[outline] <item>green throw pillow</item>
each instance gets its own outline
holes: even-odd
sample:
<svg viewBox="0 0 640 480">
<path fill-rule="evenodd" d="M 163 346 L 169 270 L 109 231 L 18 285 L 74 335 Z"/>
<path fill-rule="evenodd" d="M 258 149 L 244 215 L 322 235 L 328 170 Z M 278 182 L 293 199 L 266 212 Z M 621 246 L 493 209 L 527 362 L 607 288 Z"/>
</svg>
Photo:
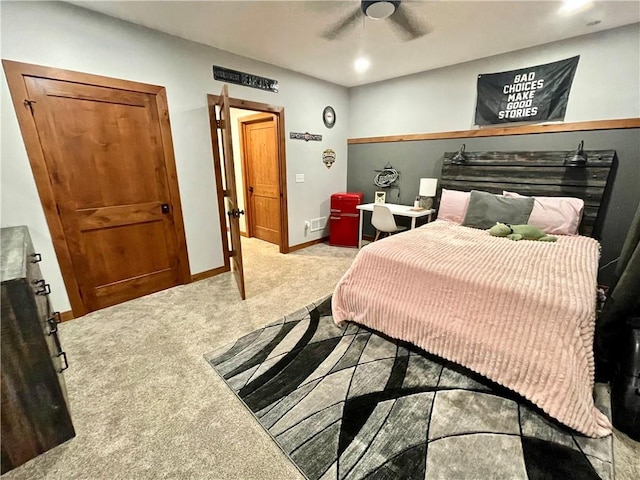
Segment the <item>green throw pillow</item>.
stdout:
<svg viewBox="0 0 640 480">
<path fill-rule="evenodd" d="M 469 205 L 462 225 L 482 229 L 488 229 L 498 222 L 508 224 L 527 224 L 534 204 L 534 197 L 518 198 L 510 198 L 485 192 L 472 190 L 470 197 Z"/>
</svg>

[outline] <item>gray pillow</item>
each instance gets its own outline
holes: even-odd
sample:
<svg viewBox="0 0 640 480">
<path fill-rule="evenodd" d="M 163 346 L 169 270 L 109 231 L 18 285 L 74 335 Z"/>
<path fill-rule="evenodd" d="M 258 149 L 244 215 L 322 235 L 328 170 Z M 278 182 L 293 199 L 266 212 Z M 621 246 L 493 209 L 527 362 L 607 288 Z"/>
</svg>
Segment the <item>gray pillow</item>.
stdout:
<svg viewBox="0 0 640 480">
<path fill-rule="evenodd" d="M 469 205 L 464 219 L 462 225 L 482 229 L 488 229 L 498 222 L 516 225 L 521 224 L 527 224 L 530 215 L 534 204 L 534 197 L 522 198 L 510 198 L 479 191 L 471 190 Z"/>
</svg>

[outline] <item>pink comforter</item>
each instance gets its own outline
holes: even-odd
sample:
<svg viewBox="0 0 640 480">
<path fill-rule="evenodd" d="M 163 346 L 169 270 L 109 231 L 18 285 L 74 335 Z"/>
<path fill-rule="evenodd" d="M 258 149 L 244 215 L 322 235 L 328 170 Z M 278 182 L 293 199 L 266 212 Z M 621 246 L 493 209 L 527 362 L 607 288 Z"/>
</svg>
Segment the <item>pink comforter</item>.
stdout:
<svg viewBox="0 0 640 480">
<path fill-rule="evenodd" d="M 434 354 L 467 367 L 527 398 L 557 420 L 588 436 L 601 437 L 611 433 L 611 422 L 595 407 L 592 395 L 594 379 L 593 347 L 599 243 L 591 238 L 562 236 L 554 243 L 527 241 L 514 242 L 503 238 L 492 237 L 485 231 L 460 226 L 444 221 L 436 221 L 425 226 L 369 245 L 363 248 L 337 286 L 333 298 L 333 319 L 338 324 L 351 320 L 398 339 L 410 342 Z"/>
</svg>

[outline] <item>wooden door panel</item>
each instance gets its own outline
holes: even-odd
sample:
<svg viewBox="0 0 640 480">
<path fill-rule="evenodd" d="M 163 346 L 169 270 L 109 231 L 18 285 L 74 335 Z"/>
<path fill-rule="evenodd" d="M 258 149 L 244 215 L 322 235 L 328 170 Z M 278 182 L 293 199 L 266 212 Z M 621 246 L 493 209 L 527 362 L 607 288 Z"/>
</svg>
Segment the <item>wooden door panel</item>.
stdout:
<svg viewBox="0 0 640 480">
<path fill-rule="evenodd" d="M 80 209 L 76 211 L 77 217 L 78 225 L 81 230 L 90 230 L 99 228 L 110 227 L 135 223 L 161 220 L 162 216 L 162 204 L 159 202 L 139 203 L 141 204 L 98 208 Z"/>
<path fill-rule="evenodd" d="M 170 246 L 162 221 L 156 221 L 106 228 L 96 229 L 82 232 L 82 242 L 90 259 L 91 273 L 96 288 L 103 285 L 146 274 L 150 274 L 161 270 L 170 269 L 174 266 L 169 251 Z"/>
<path fill-rule="evenodd" d="M 278 164 L 276 128 L 275 120 L 271 115 L 245 124 L 244 130 L 245 140 L 245 153 L 247 157 L 248 180 L 251 188 L 250 199 L 251 213 L 250 217 L 251 231 L 257 238 L 273 243 L 280 243 L 280 188 Z"/>
<path fill-rule="evenodd" d="M 43 148 L 47 154 L 47 164 L 55 181 L 66 194 L 56 196 L 59 204 L 74 209 L 132 204 L 166 199 L 166 174 L 161 164 L 162 154 L 157 123 L 154 117 L 149 94 L 135 93 L 139 100 L 138 105 L 119 103 L 123 94 L 117 90 L 111 103 L 102 100 L 108 89 L 42 79 L 28 78 L 27 86 L 31 95 L 42 99 L 46 104 L 46 113 L 36 104 L 36 120 L 41 127 Z M 52 85 L 56 90 L 77 88 L 85 92 L 85 99 L 49 95 Z M 94 90 L 98 99 L 94 101 L 87 100 L 88 90 Z M 135 94 L 127 91 L 129 97 Z"/>
<path fill-rule="evenodd" d="M 109 104 L 116 103 L 126 105 L 142 107 L 146 107 L 144 95 L 137 92 L 127 91 L 81 84 L 64 82 L 59 82 L 55 80 L 42 79 L 38 79 L 46 90 L 46 94 L 50 97 L 70 98 L 92 102 L 104 102 Z"/>
<path fill-rule="evenodd" d="M 270 198 L 265 198 L 257 197 L 255 200 L 256 205 L 259 210 L 265 214 L 263 219 L 261 223 L 266 227 L 277 232 L 279 224 L 279 216 L 278 214 L 279 210 L 278 205 L 273 203 Z"/>
<path fill-rule="evenodd" d="M 216 160 L 223 166 L 225 187 L 224 192 L 226 212 L 225 219 L 228 225 L 231 249 L 228 253 L 230 260 L 232 272 L 236 280 L 242 301 L 246 298 L 240 229 L 239 222 L 239 213 L 236 188 L 234 162 L 231 140 L 230 109 L 229 105 L 228 88 L 225 84 L 216 104 L 218 108 L 213 108 L 212 114 L 214 115 L 216 125 L 212 125 L 213 154 Z"/>
<path fill-rule="evenodd" d="M 280 222 L 279 209 L 279 203 L 272 199 L 254 196 L 255 211 L 260 212 L 260 224 L 256 223 L 254 227 L 255 229 L 254 233 L 256 237 L 272 243 L 278 243 L 279 239 L 279 226 Z"/>
<path fill-rule="evenodd" d="M 146 295 L 152 292 L 166 289 L 176 285 L 174 273 L 169 270 L 165 270 L 133 278 L 98 287 L 95 292 L 97 308 L 103 308 Z"/>
<path fill-rule="evenodd" d="M 83 301 L 89 310 L 94 310 L 179 284 L 181 279 L 177 242 L 156 101 L 154 95 L 42 78 L 26 77 L 25 82 L 30 98 L 34 101 L 33 114 L 50 177 L 54 188 L 54 195 Z M 168 211 L 161 211 L 165 203 Z"/>
<path fill-rule="evenodd" d="M 270 199 L 278 199 L 278 186 L 274 185 L 258 183 L 256 180 L 252 186 L 254 190 L 253 192 L 254 196 L 267 198 Z"/>
<path fill-rule="evenodd" d="M 273 119 L 270 119 L 261 123 L 248 125 L 247 129 L 249 136 L 249 154 L 251 158 L 250 164 L 252 185 L 254 188 L 254 193 L 258 195 L 275 198 L 278 196 L 279 188 L 278 184 L 279 176 L 277 166 L 277 160 L 275 144 L 275 127 Z"/>
</svg>

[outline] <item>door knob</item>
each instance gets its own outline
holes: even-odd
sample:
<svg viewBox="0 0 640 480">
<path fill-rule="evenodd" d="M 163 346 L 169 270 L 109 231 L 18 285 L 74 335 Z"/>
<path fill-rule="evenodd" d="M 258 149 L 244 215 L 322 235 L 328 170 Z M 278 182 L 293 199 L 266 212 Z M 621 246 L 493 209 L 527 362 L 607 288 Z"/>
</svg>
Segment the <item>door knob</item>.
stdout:
<svg viewBox="0 0 640 480">
<path fill-rule="evenodd" d="M 239 218 L 240 216 L 245 214 L 244 210 L 232 209 L 234 210 L 232 210 L 228 212 L 228 216 L 231 218 Z"/>
<path fill-rule="evenodd" d="M 165 204 L 167 203 L 161 205 L 161 209 L 162 213 L 169 213 L 170 209 L 170 208 L 169 204 Z"/>
<path fill-rule="evenodd" d="M 253 193 L 254 190 L 252 186 L 249 186 L 248 189 L 249 192 L 252 193 Z"/>
</svg>

